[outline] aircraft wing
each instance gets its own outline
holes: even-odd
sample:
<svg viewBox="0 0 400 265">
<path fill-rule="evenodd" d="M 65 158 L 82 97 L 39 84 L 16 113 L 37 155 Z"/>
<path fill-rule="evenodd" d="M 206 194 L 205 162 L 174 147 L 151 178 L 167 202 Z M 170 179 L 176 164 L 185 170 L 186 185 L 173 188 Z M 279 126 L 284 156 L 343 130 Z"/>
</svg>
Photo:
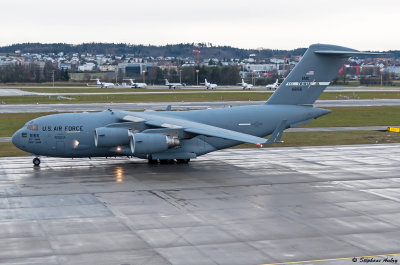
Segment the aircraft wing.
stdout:
<svg viewBox="0 0 400 265">
<path fill-rule="evenodd" d="M 154 116 L 147 120 L 144 120 L 144 123 L 151 126 L 175 129 L 181 129 L 185 131 L 185 132 L 208 136 L 221 138 L 259 145 L 268 143 L 268 140 L 263 138 L 222 128 L 198 122 L 191 121 L 177 118 L 165 117 L 158 117 Z M 143 119 L 137 118 L 129 115 L 129 116 L 124 117 L 124 120 L 129 121 L 138 121 Z"/>
</svg>

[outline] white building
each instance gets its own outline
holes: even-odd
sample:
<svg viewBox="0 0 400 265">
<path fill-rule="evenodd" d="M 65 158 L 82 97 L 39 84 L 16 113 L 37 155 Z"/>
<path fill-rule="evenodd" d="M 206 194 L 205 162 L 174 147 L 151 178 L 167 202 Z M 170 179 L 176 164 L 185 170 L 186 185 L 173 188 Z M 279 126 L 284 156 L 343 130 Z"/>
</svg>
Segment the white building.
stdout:
<svg viewBox="0 0 400 265">
<path fill-rule="evenodd" d="M 275 58 L 271 58 L 270 61 L 272 63 L 279 64 L 283 64 L 284 63 L 284 59 Z"/>
<path fill-rule="evenodd" d="M 245 66 L 244 64 L 244 69 L 251 72 L 252 71 L 254 71 L 269 72 L 277 69 L 277 65 L 275 64 L 246 64 Z"/>
<path fill-rule="evenodd" d="M 86 63 L 82 65 L 81 64 L 78 68 L 78 71 L 83 71 L 81 72 L 90 71 L 94 71 L 96 68 L 96 64 L 92 63 Z"/>
</svg>

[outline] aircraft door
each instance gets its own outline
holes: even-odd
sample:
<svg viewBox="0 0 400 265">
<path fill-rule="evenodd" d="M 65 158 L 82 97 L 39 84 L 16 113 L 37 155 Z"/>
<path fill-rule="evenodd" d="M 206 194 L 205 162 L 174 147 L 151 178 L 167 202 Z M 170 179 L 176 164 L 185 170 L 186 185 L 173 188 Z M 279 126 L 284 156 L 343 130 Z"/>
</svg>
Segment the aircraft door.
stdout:
<svg viewBox="0 0 400 265">
<path fill-rule="evenodd" d="M 66 151 L 65 150 L 65 142 L 63 141 L 57 141 L 56 144 L 56 149 L 57 153 L 62 152 Z"/>
</svg>

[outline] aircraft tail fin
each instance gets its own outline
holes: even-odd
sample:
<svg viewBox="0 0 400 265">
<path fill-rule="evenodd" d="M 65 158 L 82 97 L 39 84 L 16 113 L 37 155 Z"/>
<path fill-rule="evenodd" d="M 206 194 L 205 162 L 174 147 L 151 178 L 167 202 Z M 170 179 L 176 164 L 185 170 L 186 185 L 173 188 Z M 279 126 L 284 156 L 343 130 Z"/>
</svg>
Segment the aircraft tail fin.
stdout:
<svg viewBox="0 0 400 265">
<path fill-rule="evenodd" d="M 165 79 L 165 85 L 169 85 L 169 83 L 168 79 Z"/>
<path fill-rule="evenodd" d="M 314 44 L 309 47 L 301 60 L 284 80 L 275 92 L 265 104 L 277 104 L 300 105 L 312 105 L 330 83 L 331 81 L 348 58 L 354 55 L 367 54 L 374 54 L 372 53 L 365 53 L 349 48 L 339 46 L 322 44 Z"/>
</svg>

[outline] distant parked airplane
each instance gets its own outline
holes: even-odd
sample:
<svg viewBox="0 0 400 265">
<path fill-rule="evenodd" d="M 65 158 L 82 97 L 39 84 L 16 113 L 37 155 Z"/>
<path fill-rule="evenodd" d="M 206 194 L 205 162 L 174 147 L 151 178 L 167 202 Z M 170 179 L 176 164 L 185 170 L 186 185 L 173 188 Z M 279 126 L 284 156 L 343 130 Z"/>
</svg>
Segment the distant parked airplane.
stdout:
<svg viewBox="0 0 400 265">
<path fill-rule="evenodd" d="M 271 90 L 274 89 L 275 91 L 278 87 L 279 86 L 278 79 L 276 79 L 275 83 L 266 85 L 266 89 L 267 88 Z"/>
<path fill-rule="evenodd" d="M 217 84 L 213 84 L 208 82 L 206 78 L 205 81 L 205 83 L 204 84 L 207 90 L 208 89 L 216 89 L 217 88 Z"/>
<path fill-rule="evenodd" d="M 90 80 L 94 80 L 96 81 L 96 85 L 91 85 L 87 84 L 87 86 L 92 87 L 110 88 L 114 88 L 117 86 L 113 83 L 111 83 L 101 82 L 99 78 L 95 78 L 97 79 L 92 79 Z"/>
<path fill-rule="evenodd" d="M 243 78 L 241 83 L 238 83 L 238 85 L 241 85 L 243 89 L 243 90 L 247 89 L 251 90 L 249 89 L 253 88 L 253 85 L 252 84 L 248 84 L 244 82 L 244 80 Z"/>
<path fill-rule="evenodd" d="M 122 79 L 124 80 L 128 80 L 130 83 L 131 88 L 146 88 L 147 86 L 147 84 L 145 83 L 140 83 L 134 82 L 134 79 Z"/>
<path fill-rule="evenodd" d="M 184 84 L 180 83 L 169 83 L 168 79 L 165 79 L 165 86 L 168 86 L 170 90 L 171 88 L 176 89 L 178 87 L 184 86 Z"/>
</svg>

